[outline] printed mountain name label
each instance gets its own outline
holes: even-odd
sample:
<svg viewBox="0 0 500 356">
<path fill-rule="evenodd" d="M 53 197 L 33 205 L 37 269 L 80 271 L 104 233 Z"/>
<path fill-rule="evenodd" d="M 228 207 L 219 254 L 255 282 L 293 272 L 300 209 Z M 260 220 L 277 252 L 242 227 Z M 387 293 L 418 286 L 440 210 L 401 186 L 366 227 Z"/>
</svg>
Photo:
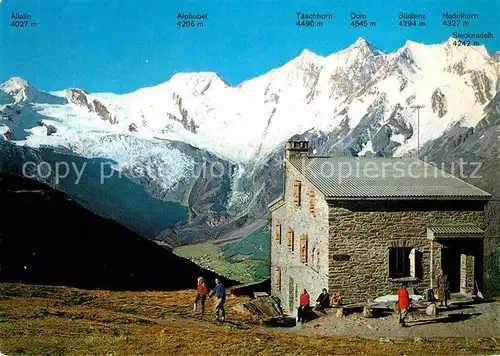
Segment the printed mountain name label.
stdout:
<svg viewBox="0 0 500 356">
<path fill-rule="evenodd" d="M 453 32 L 453 38 L 460 39 L 477 39 L 475 38 L 482 39 L 487 39 L 494 38 L 494 36 L 492 32 L 485 32 L 473 33 L 469 32 L 465 33 Z"/>
<path fill-rule="evenodd" d="M 397 24 L 401 27 L 425 27 L 426 25 L 425 18 L 426 20 L 426 14 L 422 13 L 409 13 L 399 12 L 398 15 L 398 19 L 400 20 Z"/>
<path fill-rule="evenodd" d="M 13 27 L 23 28 L 30 27 L 35 28 L 39 25 L 35 22 L 31 21 L 28 21 L 32 19 L 32 15 L 28 13 L 22 13 L 12 12 L 10 18 L 11 21 L 10 26 Z"/>
<path fill-rule="evenodd" d="M 471 13 L 442 13 L 442 18 L 445 19 L 479 19 L 479 14 Z"/>
<path fill-rule="evenodd" d="M 206 13 L 198 13 L 194 14 L 188 13 L 178 13 L 176 18 L 178 21 L 176 25 L 178 26 L 176 27 L 187 28 L 203 28 L 206 20 L 208 19 L 208 14 Z"/>
<path fill-rule="evenodd" d="M 426 19 L 426 14 L 418 13 L 409 13 L 399 12 L 398 15 L 398 19 Z"/>
<path fill-rule="evenodd" d="M 28 13 L 12 13 L 10 17 L 10 19 L 23 20 L 28 20 L 32 18 L 32 16 Z"/>
<path fill-rule="evenodd" d="M 208 14 L 206 13 L 202 14 L 198 13 L 196 14 L 184 13 L 178 13 L 177 18 L 179 20 L 193 20 L 208 19 Z"/>
<path fill-rule="evenodd" d="M 489 39 L 496 38 L 492 32 L 483 32 L 473 33 L 469 32 L 463 33 L 457 32 L 453 32 L 452 36 L 454 39 L 453 44 L 456 46 L 480 46 L 481 43 L 473 39 Z"/>
<path fill-rule="evenodd" d="M 333 15 L 329 13 L 305 13 L 297 12 L 296 15 L 296 19 L 298 20 L 296 24 L 297 27 L 323 27 L 324 23 L 323 20 L 329 20 L 333 19 Z"/>
<path fill-rule="evenodd" d="M 444 20 L 442 23 L 443 26 L 448 27 L 454 27 L 461 26 L 466 27 L 470 25 L 470 21 L 466 21 L 472 19 L 479 19 L 479 14 L 471 13 L 442 13 L 442 17 Z"/>
<path fill-rule="evenodd" d="M 375 27 L 377 22 L 373 21 L 368 21 L 367 15 L 363 13 L 359 13 L 351 12 L 350 15 L 350 20 L 353 20 L 350 22 L 350 26 L 357 27 Z"/>
</svg>

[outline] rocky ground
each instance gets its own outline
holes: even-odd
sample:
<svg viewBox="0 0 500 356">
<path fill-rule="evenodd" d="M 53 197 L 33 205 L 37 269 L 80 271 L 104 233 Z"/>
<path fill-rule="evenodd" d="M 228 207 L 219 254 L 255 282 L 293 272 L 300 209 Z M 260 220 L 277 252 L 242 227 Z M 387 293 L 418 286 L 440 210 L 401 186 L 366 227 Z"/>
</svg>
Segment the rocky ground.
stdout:
<svg viewBox="0 0 500 356">
<path fill-rule="evenodd" d="M 398 315 L 392 312 L 388 312 L 372 318 L 366 318 L 360 313 L 354 313 L 341 317 L 337 317 L 335 309 L 328 310 L 326 315 L 305 324 L 296 326 L 293 330 L 319 335 L 334 334 L 383 340 L 406 339 L 420 340 L 424 338 L 439 338 L 458 337 L 470 339 L 481 338 L 488 338 L 500 343 L 500 301 L 490 301 L 477 304 L 463 303 L 452 303 L 448 308 L 438 308 L 438 315 L 434 317 L 426 315 L 424 309 L 412 310 L 407 319 L 407 327 L 401 327 L 398 322 Z"/>
<path fill-rule="evenodd" d="M 483 329 L 484 333 L 479 337 L 470 336 L 464 337 L 423 337 L 419 339 L 391 340 L 363 338 L 335 334 L 339 332 L 334 329 L 317 336 L 322 327 L 314 327 L 319 323 L 338 322 L 352 325 L 345 329 L 371 330 L 366 325 L 385 322 L 384 319 L 364 321 L 364 329 L 353 316 L 338 320 L 328 317 L 303 326 L 288 328 L 265 327 L 235 314 L 231 307 L 248 299 L 240 297 L 227 299 L 227 322 L 221 323 L 214 321 L 214 301 L 209 301 L 207 313 L 204 318 L 192 312 L 193 290 L 174 292 L 116 292 L 100 290 L 84 290 L 71 288 L 13 284 L 0 284 L 0 354 L 11 355 L 217 355 L 421 355 L 500 355 L 500 338 L 486 337 L 496 325 L 492 323 Z M 458 323 L 468 328 L 468 322 L 474 322 L 473 318 Z M 418 327 L 411 327 L 404 332 L 413 333 Z"/>
</svg>

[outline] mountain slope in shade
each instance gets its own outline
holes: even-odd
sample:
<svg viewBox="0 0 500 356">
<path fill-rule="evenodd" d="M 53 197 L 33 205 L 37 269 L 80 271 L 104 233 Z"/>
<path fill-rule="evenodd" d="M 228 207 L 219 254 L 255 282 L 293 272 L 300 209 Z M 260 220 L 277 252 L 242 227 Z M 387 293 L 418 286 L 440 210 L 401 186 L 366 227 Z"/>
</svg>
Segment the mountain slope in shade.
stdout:
<svg viewBox="0 0 500 356">
<path fill-rule="evenodd" d="M 153 198 L 147 188 L 147 182 L 139 184 L 128 177 L 112 171 L 112 162 L 106 159 L 89 159 L 73 155 L 55 152 L 49 148 L 36 149 L 28 147 L 15 145 L 10 142 L 1 141 L 0 146 L 0 172 L 7 172 L 21 176 L 34 177 L 56 189 L 66 193 L 84 207 L 97 214 L 119 222 L 126 227 L 144 237 L 153 238 L 163 230 L 187 222 L 188 218 L 188 208 L 183 204 L 170 202 L 169 196 L 165 199 Z M 69 170 L 60 166 L 61 177 L 58 179 L 52 175 L 47 177 L 45 173 L 48 166 L 51 172 L 55 172 L 58 164 L 64 163 L 68 164 Z M 38 176 L 37 167 L 43 167 L 42 177 Z M 107 178 L 101 181 L 101 170 Z M 24 166 L 25 161 L 30 164 Z"/>
<path fill-rule="evenodd" d="M 197 277 L 204 276 L 210 283 L 215 279 L 215 274 L 171 253 L 167 250 L 125 228 L 116 222 L 95 215 L 72 200 L 66 195 L 38 182 L 11 175 L 0 174 L 0 217 L 0 277 L 1 281 L 51 285 L 64 285 L 90 289 L 134 290 L 175 290 L 195 287 Z M 227 279 L 225 285 L 234 285 L 234 281 Z"/>
<path fill-rule="evenodd" d="M 465 128 L 457 125 L 437 139 L 423 147 L 422 154 L 430 162 L 442 162 L 445 169 L 455 175 L 459 173 L 459 161 L 464 162 L 463 169 L 466 181 L 492 193 L 492 199 L 487 205 L 485 211 L 485 218 L 486 226 L 484 246 L 485 254 L 485 285 L 489 295 L 500 295 L 500 93 L 497 93 L 485 108 L 483 117 L 474 128 Z"/>
</svg>

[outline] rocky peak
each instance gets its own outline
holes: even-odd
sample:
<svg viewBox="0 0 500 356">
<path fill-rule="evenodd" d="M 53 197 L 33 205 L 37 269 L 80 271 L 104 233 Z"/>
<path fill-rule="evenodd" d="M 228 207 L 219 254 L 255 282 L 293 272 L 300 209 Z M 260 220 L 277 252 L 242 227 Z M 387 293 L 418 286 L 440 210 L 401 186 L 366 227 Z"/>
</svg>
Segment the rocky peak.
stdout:
<svg viewBox="0 0 500 356">
<path fill-rule="evenodd" d="M 90 98 L 88 94 L 84 91 L 77 88 L 73 88 L 66 91 L 68 99 L 72 103 L 81 107 L 83 107 L 96 114 L 103 120 L 108 121 L 112 124 L 117 123 L 117 119 L 111 113 L 105 105 L 98 100 Z"/>
<path fill-rule="evenodd" d="M 43 91 L 41 91 L 30 85 L 31 84 L 22 78 L 18 77 L 13 77 L 0 85 L 0 90 L 4 93 L 9 96 L 13 99 L 15 103 L 24 102 L 38 103 L 49 104 L 57 104 L 61 105 L 67 103 L 66 99 L 59 97 Z"/>
<path fill-rule="evenodd" d="M 178 92 L 174 92 L 172 96 L 173 103 L 178 109 L 178 115 L 170 113 L 167 114 L 168 119 L 176 121 L 181 123 L 185 129 L 195 134 L 198 127 L 195 123 L 194 119 L 189 117 L 187 109 L 184 108 L 182 102 L 182 98 Z"/>
<path fill-rule="evenodd" d="M 293 65 L 287 75 L 287 82 L 294 83 L 297 79 L 301 80 L 303 85 L 306 87 L 312 88 L 315 84 L 316 85 L 319 74 L 323 66 L 321 61 L 323 58 L 310 51 L 305 48 L 299 56 L 292 61 Z"/>
<path fill-rule="evenodd" d="M 417 43 L 410 41 L 406 41 L 405 45 L 395 52 L 395 62 L 399 65 L 406 68 L 412 72 L 414 71 L 414 66 L 416 66 L 416 50 L 415 46 Z"/>
<path fill-rule="evenodd" d="M 117 123 L 117 119 L 110 112 L 106 107 L 106 106 L 96 99 L 93 99 L 91 103 L 89 105 L 89 109 L 93 112 L 97 114 L 102 120 L 108 121 L 112 124 L 113 124 Z"/>
<path fill-rule="evenodd" d="M 492 83 L 489 78 L 484 71 L 473 70 L 469 72 L 470 78 L 470 86 L 474 89 L 475 93 L 476 102 L 481 104 L 485 104 L 493 98 L 492 90 L 495 83 Z"/>
<path fill-rule="evenodd" d="M 454 47 L 456 46 L 455 43 L 456 39 L 452 37 L 449 37 L 447 40 L 441 43 L 442 46 L 450 47 Z"/>
<path fill-rule="evenodd" d="M 314 61 L 316 62 L 324 58 L 307 49 L 304 49 L 298 57 L 296 57 L 295 61 L 297 62 L 304 63 Z"/>
<path fill-rule="evenodd" d="M 359 50 L 362 54 L 367 55 L 371 55 L 376 56 L 385 54 L 385 52 L 379 49 L 365 39 L 361 37 L 359 37 L 354 44 L 350 46 L 347 50 Z"/>
<path fill-rule="evenodd" d="M 368 86 L 375 78 L 375 74 L 382 75 L 390 70 L 378 71 L 385 66 L 387 61 L 384 53 L 373 46 L 363 38 L 359 38 L 355 43 L 344 50 L 328 57 L 328 69 L 330 65 L 334 68 L 329 75 L 329 85 L 332 89 L 332 96 L 336 96 L 351 95 L 361 90 L 366 90 Z"/>
<path fill-rule="evenodd" d="M 214 72 L 197 72 L 193 73 L 179 73 L 174 75 L 167 83 L 171 84 L 177 88 L 181 88 L 183 87 L 189 91 L 196 96 L 206 94 L 209 89 L 230 87 L 230 85 L 218 74 Z"/>
<path fill-rule="evenodd" d="M 30 85 L 27 81 L 22 78 L 18 77 L 13 77 L 8 80 L 0 85 L 0 90 L 1 88 L 4 92 L 9 93 L 21 90 L 22 89 L 30 86 Z"/>
<path fill-rule="evenodd" d="M 414 53 L 418 44 L 419 43 L 409 40 L 407 40 L 403 46 L 396 52 L 399 53 L 405 53 L 411 56 L 413 56 Z"/>
<path fill-rule="evenodd" d="M 67 89 L 67 91 L 68 99 L 73 103 L 80 106 L 87 107 L 88 107 L 88 102 L 86 94 L 83 90 L 75 88 L 70 88 L 72 89 Z"/>
<path fill-rule="evenodd" d="M 437 114 L 439 118 L 442 118 L 447 112 L 448 111 L 447 106 L 447 102 L 446 97 L 442 91 L 438 88 L 433 92 L 433 93 L 431 97 L 431 104 L 433 112 Z"/>
<path fill-rule="evenodd" d="M 57 133 L 57 130 L 55 126 L 48 124 L 42 120 L 41 120 L 37 122 L 38 126 L 43 127 L 46 129 L 46 134 L 47 136 L 51 136 Z"/>
<path fill-rule="evenodd" d="M 28 82 L 22 78 L 18 77 L 13 77 L 8 80 L 0 85 L 0 89 L 5 93 L 13 98 L 14 98 L 15 102 L 19 102 L 23 101 L 28 100 L 28 94 L 27 89 L 31 86 Z"/>
<path fill-rule="evenodd" d="M 14 140 L 14 137 L 8 126 L 0 126 L 0 138 L 2 138 L 6 140 Z"/>
</svg>

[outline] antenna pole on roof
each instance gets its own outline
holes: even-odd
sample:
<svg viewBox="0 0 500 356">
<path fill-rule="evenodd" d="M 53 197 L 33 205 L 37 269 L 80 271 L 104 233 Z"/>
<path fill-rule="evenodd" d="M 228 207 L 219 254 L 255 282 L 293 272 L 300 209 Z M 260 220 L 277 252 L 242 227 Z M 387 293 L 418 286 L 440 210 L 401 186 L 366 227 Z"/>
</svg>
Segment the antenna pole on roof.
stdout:
<svg viewBox="0 0 500 356">
<path fill-rule="evenodd" d="M 423 105 L 413 105 L 415 106 L 411 106 L 411 108 L 417 109 L 417 151 L 416 158 L 418 159 L 419 157 L 420 135 L 419 131 L 420 127 L 420 109 L 426 107 Z"/>
</svg>

